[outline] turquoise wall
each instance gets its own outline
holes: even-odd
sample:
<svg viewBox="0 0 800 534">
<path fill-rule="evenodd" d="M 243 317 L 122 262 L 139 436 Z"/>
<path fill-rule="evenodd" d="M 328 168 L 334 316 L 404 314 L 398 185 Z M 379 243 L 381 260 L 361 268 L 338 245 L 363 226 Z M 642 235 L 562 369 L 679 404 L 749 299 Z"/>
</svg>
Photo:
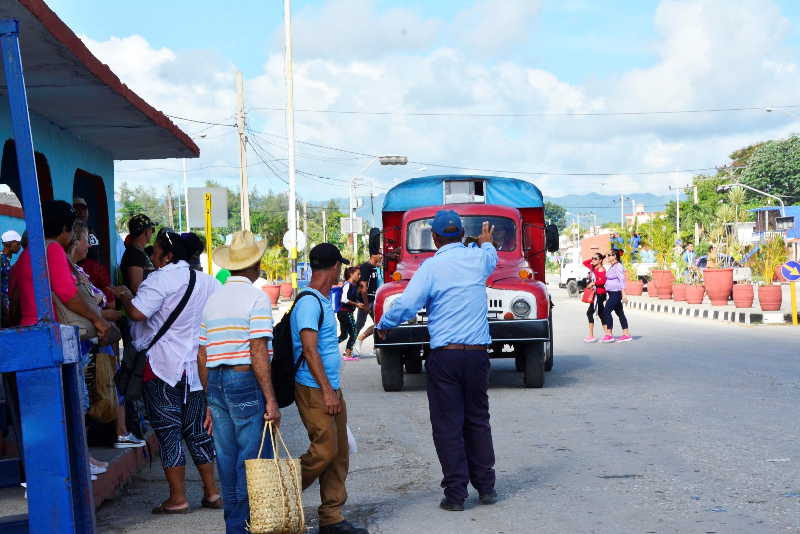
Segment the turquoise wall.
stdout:
<svg viewBox="0 0 800 534">
<path fill-rule="evenodd" d="M 105 186 L 107 205 L 109 216 L 109 233 L 114 243 L 116 234 L 114 222 L 115 218 L 114 191 L 114 161 L 109 153 L 82 140 L 45 118 L 31 112 L 31 121 L 34 149 L 46 157 L 50 171 L 55 199 L 72 202 L 75 171 L 79 169 L 102 177 Z M 0 153 L 6 140 L 13 139 L 7 98 L 0 98 Z"/>
</svg>

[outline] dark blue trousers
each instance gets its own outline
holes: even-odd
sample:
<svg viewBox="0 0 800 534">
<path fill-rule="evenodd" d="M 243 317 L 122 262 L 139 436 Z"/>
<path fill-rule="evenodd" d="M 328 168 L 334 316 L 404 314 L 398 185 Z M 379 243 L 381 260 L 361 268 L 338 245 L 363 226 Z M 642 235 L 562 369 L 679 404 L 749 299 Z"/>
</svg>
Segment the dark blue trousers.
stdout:
<svg viewBox="0 0 800 534">
<path fill-rule="evenodd" d="M 433 438 L 443 474 L 442 486 L 446 497 L 453 502 L 463 502 L 467 496 L 467 486 L 470 482 L 480 495 L 494 490 L 495 480 L 494 464 L 495 460 L 491 433 L 488 396 L 487 392 L 490 363 L 486 350 L 435 350 L 431 351 L 426 362 L 428 376 L 427 389 Z"/>
</svg>

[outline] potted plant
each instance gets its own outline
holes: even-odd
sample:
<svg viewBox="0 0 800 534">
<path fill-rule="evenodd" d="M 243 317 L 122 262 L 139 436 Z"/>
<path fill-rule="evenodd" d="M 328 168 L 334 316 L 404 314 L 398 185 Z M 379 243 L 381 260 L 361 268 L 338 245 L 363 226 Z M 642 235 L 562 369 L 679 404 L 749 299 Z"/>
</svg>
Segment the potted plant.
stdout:
<svg viewBox="0 0 800 534">
<path fill-rule="evenodd" d="M 670 268 L 675 235 L 665 218 L 654 221 L 651 225 L 649 238 L 652 246 L 656 253 L 657 269 L 652 270 L 652 284 L 656 286 L 658 298 L 663 300 L 670 299 L 672 295 L 672 285 L 674 278 L 673 274 Z"/>
<path fill-rule="evenodd" d="M 726 253 L 722 255 L 721 251 L 729 249 L 725 244 L 726 238 L 729 242 L 727 225 L 735 219 L 735 209 L 730 205 L 723 205 L 718 208 L 714 228 L 710 233 L 710 239 L 714 245 L 709 251 L 706 268 L 703 272 L 704 284 L 712 306 L 726 306 L 731 295 L 733 287 L 733 269 L 730 255 Z"/>
<path fill-rule="evenodd" d="M 686 273 L 686 280 L 687 284 L 686 289 L 686 302 L 689 304 L 702 304 L 705 294 L 705 289 L 702 283 L 702 274 L 698 268 L 694 266 L 688 266 Z"/>
<path fill-rule="evenodd" d="M 622 264 L 625 270 L 626 277 L 625 294 L 631 296 L 642 296 L 644 283 L 638 279 L 635 267 L 633 263 L 633 253 L 630 236 L 624 234 L 625 244 L 623 249 Z"/>
<path fill-rule="evenodd" d="M 271 283 L 265 285 L 261 288 L 271 299 L 273 306 L 277 305 L 281 292 L 281 286 L 278 281 L 284 277 L 288 272 L 287 261 L 283 256 L 282 251 L 280 247 L 270 247 L 267 251 L 261 262 L 261 267 L 265 274 L 266 279 Z"/>
<path fill-rule="evenodd" d="M 677 302 L 686 302 L 686 276 L 688 265 L 682 254 L 676 259 L 673 270 L 674 281 L 672 285 L 672 290 L 673 300 Z"/>
<path fill-rule="evenodd" d="M 776 235 L 763 244 L 759 252 L 758 263 L 760 270 L 760 276 L 762 283 L 758 289 L 758 294 L 760 306 L 763 311 L 777 311 L 781 309 L 782 301 L 782 288 L 780 284 L 774 284 L 776 266 L 777 268 L 786 261 L 787 257 L 786 245 L 782 236 Z"/>
</svg>

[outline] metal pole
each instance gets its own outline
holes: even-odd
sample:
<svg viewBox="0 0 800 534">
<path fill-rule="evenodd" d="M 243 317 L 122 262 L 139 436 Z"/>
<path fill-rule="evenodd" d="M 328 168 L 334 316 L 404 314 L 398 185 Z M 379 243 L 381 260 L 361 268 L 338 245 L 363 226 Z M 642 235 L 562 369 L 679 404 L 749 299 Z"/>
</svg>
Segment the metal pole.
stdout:
<svg viewBox="0 0 800 534">
<path fill-rule="evenodd" d="M 324 207 L 322 210 L 322 240 L 323 242 L 327 242 L 327 227 L 326 210 Z"/>
<path fill-rule="evenodd" d="M 176 196 L 177 205 L 178 223 L 178 230 L 183 231 L 182 209 L 181 202 L 181 196 L 179 192 Z"/>
<path fill-rule="evenodd" d="M 695 221 L 694 228 L 694 243 L 695 247 L 699 246 L 700 230 L 699 223 Z M 693 204 L 696 205 L 699 203 L 698 187 L 695 183 L 693 186 Z"/>
<path fill-rule="evenodd" d="M 249 189 L 247 170 L 246 145 L 245 121 L 244 102 L 244 84 L 243 77 L 241 72 L 237 72 L 236 77 L 237 101 L 237 125 L 239 137 L 240 169 L 240 196 L 241 226 L 242 230 L 250 230 Z"/>
<path fill-rule="evenodd" d="M 790 282 L 791 304 L 791 308 L 792 322 L 793 326 L 798 326 L 797 304 L 796 283 L 795 281 Z"/>
<path fill-rule="evenodd" d="M 187 183 L 186 160 L 187 159 L 183 159 L 182 162 L 183 178 L 184 206 L 185 212 L 186 232 L 190 232 L 189 213 L 188 190 Z"/>
<path fill-rule="evenodd" d="M 624 210 L 624 195 L 620 193 L 620 220 L 622 229 L 626 228 L 625 227 Z"/>
<path fill-rule="evenodd" d="M 676 196 L 676 228 L 677 238 L 680 239 L 680 190 L 677 188 L 675 192 Z"/>
<path fill-rule="evenodd" d="M 174 220 L 172 196 L 172 191 L 171 184 L 168 184 L 166 189 L 167 189 L 166 197 L 167 219 L 168 224 L 170 228 L 174 228 Z"/>
<path fill-rule="evenodd" d="M 295 142 L 294 119 L 293 88 L 292 42 L 291 0 L 284 0 L 285 51 L 285 67 L 287 95 L 286 122 L 288 149 L 288 174 L 289 186 L 288 227 L 290 234 L 294 236 L 289 253 L 292 271 L 291 275 L 292 287 L 296 292 L 297 286 L 297 239 L 296 200 Z"/>
<path fill-rule="evenodd" d="M 356 183 L 356 177 L 353 177 L 351 181 L 351 222 L 351 235 L 353 246 L 353 262 L 357 261 L 358 246 L 357 243 L 357 231 L 355 222 L 357 209 L 357 198 L 355 197 Z"/>
<path fill-rule="evenodd" d="M 207 264 L 208 269 L 207 274 L 213 276 L 212 259 L 212 203 L 212 197 L 211 193 L 204 193 L 205 209 L 205 228 L 206 242 Z"/>
<path fill-rule="evenodd" d="M 303 207 L 303 232 L 306 236 L 306 240 L 304 248 L 303 255 L 304 260 L 308 260 L 307 253 L 308 255 L 308 227 L 307 229 L 308 221 L 308 217 L 307 210 L 308 202 L 304 200 Z"/>
</svg>

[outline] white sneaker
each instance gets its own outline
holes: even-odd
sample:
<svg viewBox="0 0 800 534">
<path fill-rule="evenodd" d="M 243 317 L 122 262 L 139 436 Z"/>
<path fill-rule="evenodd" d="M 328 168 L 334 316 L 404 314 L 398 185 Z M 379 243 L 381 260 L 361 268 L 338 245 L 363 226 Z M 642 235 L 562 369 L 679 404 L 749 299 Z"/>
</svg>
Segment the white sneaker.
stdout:
<svg viewBox="0 0 800 534">
<path fill-rule="evenodd" d="M 137 438 L 130 432 L 127 435 L 118 436 L 116 441 L 113 447 L 119 449 L 126 448 L 136 448 L 145 446 L 145 441 Z"/>
<path fill-rule="evenodd" d="M 93 475 L 100 475 L 107 472 L 107 469 L 103 467 L 94 465 L 95 464 L 90 464 L 90 473 Z"/>
</svg>

